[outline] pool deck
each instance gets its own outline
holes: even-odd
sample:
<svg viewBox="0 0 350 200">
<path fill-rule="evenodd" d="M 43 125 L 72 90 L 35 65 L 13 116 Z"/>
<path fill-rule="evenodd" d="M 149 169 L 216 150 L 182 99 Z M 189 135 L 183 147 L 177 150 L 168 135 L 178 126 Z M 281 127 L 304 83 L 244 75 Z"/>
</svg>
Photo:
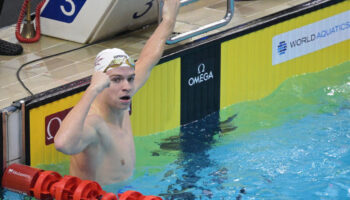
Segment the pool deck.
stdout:
<svg viewBox="0 0 350 200">
<path fill-rule="evenodd" d="M 111 40 L 93 45 L 70 53 L 54 57 L 33 63 L 22 69 L 20 76 L 22 80 L 32 93 L 36 94 L 71 82 L 89 76 L 93 73 L 93 65 L 96 54 L 106 48 L 118 47 L 125 50 L 133 58 L 137 59 L 141 50 L 149 36 L 152 34 L 156 25 L 150 25 L 138 30 L 117 36 Z M 65 40 L 46 36 L 41 36 L 40 42 L 32 43 L 22 43 L 24 51 L 20 56 L 0 56 L 0 110 L 9 106 L 13 103 L 11 102 L 30 96 L 30 95 L 20 84 L 16 77 L 16 73 L 22 64 L 26 63 L 33 60 L 79 47 L 85 45 Z M 310 0 L 256 0 L 254 1 L 239 1 L 235 2 L 235 9 L 234 16 L 230 23 L 223 27 L 204 34 L 210 35 L 248 22 L 300 4 Z M 222 19 L 226 12 L 226 0 L 200 0 L 197 2 L 179 9 L 181 10 L 176 23 L 175 32 L 183 32 L 194 29 L 202 25 Z M 7 27 L 0 29 L 0 38 L 13 43 L 17 43 L 15 36 L 15 24 Z M 205 36 L 200 34 L 200 36 L 189 39 L 174 45 L 166 45 L 167 49 L 184 44 Z"/>
</svg>

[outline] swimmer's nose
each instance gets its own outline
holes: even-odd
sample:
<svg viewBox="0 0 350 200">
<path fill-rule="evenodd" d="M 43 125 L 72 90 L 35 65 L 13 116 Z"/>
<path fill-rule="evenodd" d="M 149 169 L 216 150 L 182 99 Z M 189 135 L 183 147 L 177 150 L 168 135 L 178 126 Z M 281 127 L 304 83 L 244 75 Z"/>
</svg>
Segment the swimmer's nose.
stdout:
<svg viewBox="0 0 350 200">
<path fill-rule="evenodd" d="M 132 89 L 132 84 L 131 83 L 127 81 L 123 81 L 122 90 L 125 91 L 130 92 Z"/>
</svg>

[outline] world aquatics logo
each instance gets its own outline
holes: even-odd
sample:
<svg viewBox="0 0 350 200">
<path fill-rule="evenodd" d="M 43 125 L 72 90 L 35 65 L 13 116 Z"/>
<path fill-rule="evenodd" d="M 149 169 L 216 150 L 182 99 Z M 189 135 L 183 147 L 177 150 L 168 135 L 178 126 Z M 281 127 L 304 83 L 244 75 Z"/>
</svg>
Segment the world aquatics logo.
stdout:
<svg viewBox="0 0 350 200">
<path fill-rule="evenodd" d="M 281 41 L 278 46 L 278 54 L 280 55 L 284 55 L 287 50 L 287 43 L 285 41 Z"/>
</svg>

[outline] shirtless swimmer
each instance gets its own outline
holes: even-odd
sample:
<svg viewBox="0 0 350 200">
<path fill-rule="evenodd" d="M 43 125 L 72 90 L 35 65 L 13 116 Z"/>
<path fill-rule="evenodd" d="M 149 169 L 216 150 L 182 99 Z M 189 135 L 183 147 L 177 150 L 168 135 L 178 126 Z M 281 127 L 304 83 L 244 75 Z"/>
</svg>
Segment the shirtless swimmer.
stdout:
<svg viewBox="0 0 350 200">
<path fill-rule="evenodd" d="M 157 64 L 163 53 L 166 40 L 173 31 L 174 26 L 179 7 L 179 0 L 165 0 L 163 10 L 163 19 L 145 45 L 134 68 L 132 62 L 127 54 L 123 51 L 119 49 L 108 49 L 101 52 L 97 55 L 95 62 L 95 71 L 92 77 L 91 82 L 81 99 L 68 114 L 63 121 L 59 130 L 55 137 L 55 146 L 57 150 L 66 154 L 71 155 L 70 174 L 84 179 L 93 180 L 105 185 L 123 181 L 132 176 L 135 164 L 135 149 L 129 114 L 128 110 L 132 96 L 144 85 L 148 78 L 153 67 Z"/>
</svg>

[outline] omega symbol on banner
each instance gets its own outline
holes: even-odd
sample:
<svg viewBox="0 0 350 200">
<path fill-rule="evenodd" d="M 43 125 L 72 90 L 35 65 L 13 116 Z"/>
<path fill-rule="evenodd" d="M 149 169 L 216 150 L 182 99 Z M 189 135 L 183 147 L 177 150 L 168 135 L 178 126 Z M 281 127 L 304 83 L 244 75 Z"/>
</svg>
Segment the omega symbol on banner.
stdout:
<svg viewBox="0 0 350 200">
<path fill-rule="evenodd" d="M 204 63 L 200 63 L 197 68 L 197 72 L 198 72 L 197 76 L 191 77 L 188 80 L 188 85 L 191 86 L 202 83 L 214 78 L 213 72 L 211 70 L 208 72 L 206 71 L 206 67 Z"/>
<path fill-rule="evenodd" d="M 218 44 L 203 47 L 190 51 L 181 57 L 181 104 L 180 121 L 181 125 L 187 124 L 204 117 L 209 114 L 219 110 L 220 108 L 220 88 L 221 44 L 217 43 Z"/>
<path fill-rule="evenodd" d="M 55 135 L 56 133 L 58 131 L 56 130 L 55 130 L 56 132 L 54 133 L 52 133 L 51 132 L 51 126 L 54 121 L 57 121 L 58 125 L 57 127 L 59 128 L 62 122 L 62 120 L 58 117 L 53 117 L 55 118 L 51 118 L 48 123 L 46 129 L 47 133 L 46 138 L 46 140 L 50 141 L 50 140 L 54 139 L 54 138 L 53 134 Z"/>
<path fill-rule="evenodd" d="M 71 108 L 64 110 L 50 115 L 45 117 L 45 144 L 48 145 L 54 143 L 54 138 L 62 122 L 65 117 L 69 112 L 72 108 Z"/>
</svg>

